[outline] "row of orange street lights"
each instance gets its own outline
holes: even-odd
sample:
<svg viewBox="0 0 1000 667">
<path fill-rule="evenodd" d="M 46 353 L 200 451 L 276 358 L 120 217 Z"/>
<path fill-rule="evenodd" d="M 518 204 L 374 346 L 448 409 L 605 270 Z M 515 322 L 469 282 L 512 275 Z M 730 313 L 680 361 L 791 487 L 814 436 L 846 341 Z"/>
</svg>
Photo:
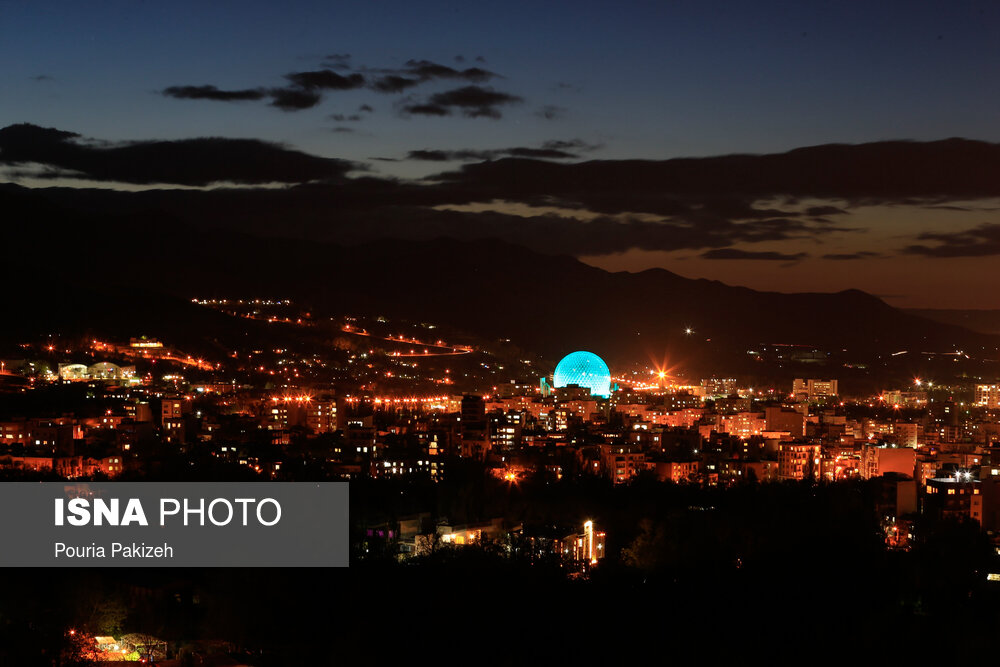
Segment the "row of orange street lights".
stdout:
<svg viewBox="0 0 1000 667">
<path fill-rule="evenodd" d="M 408 354 L 399 352 L 393 352 L 391 356 L 403 357 L 412 356 L 453 356 L 471 353 L 473 348 L 466 346 L 454 346 L 446 344 L 443 340 L 439 340 L 435 343 L 424 343 L 415 338 L 407 339 L 402 335 L 385 337 L 375 336 L 364 330 L 355 330 L 349 325 L 343 325 L 342 330 L 347 333 L 375 338 L 391 342 L 402 342 L 414 344 L 427 347 L 435 347 L 449 350 L 449 352 L 439 353 L 433 353 L 429 352 L 425 349 L 422 353 L 418 353 L 412 348 Z"/>
<path fill-rule="evenodd" d="M 385 397 L 375 397 L 369 400 L 377 404 L 407 404 L 424 403 L 439 402 L 449 400 L 450 396 L 444 395 L 445 396 L 422 397 L 395 398 Z M 367 399 L 359 397 L 347 397 L 345 401 L 357 403 Z"/>
</svg>

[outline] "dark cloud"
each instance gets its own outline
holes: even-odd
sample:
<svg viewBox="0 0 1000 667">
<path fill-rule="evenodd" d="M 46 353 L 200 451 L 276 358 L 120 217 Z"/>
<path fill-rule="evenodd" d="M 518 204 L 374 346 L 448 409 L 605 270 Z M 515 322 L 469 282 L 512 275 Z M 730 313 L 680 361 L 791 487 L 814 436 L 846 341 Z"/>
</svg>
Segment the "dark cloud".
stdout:
<svg viewBox="0 0 1000 667">
<path fill-rule="evenodd" d="M 470 149 L 450 150 L 430 149 L 410 151 L 406 159 L 426 161 L 473 161 L 492 160 L 504 157 L 519 157 L 541 159 L 571 159 L 580 157 L 577 153 L 569 150 L 580 151 L 588 151 L 598 148 L 579 140 L 553 140 L 544 142 L 541 148 L 525 147 L 516 147 L 496 149 Z"/>
<path fill-rule="evenodd" d="M 352 133 L 356 131 L 353 128 L 344 126 L 338 126 L 331 129 L 332 132 L 337 133 Z"/>
<path fill-rule="evenodd" d="M 399 93 L 427 82 L 435 80 L 461 80 L 473 83 L 481 83 L 500 76 L 495 73 L 476 67 L 459 70 L 445 65 L 426 60 L 408 60 L 401 69 L 393 70 L 374 70 L 379 76 L 370 80 L 368 84 L 371 89 L 383 93 Z"/>
<path fill-rule="evenodd" d="M 502 112 L 498 109 L 494 107 L 468 107 L 463 110 L 463 115 L 469 118 L 488 118 L 496 120 L 502 118 Z"/>
<path fill-rule="evenodd" d="M 545 105 L 535 110 L 535 115 L 546 120 L 558 120 L 564 118 L 568 112 L 566 108 L 554 105 Z"/>
<path fill-rule="evenodd" d="M 430 104 L 422 104 L 417 103 L 413 104 L 407 104 L 401 107 L 401 111 L 406 114 L 434 116 L 448 116 L 452 114 L 449 109 L 440 105 Z"/>
<path fill-rule="evenodd" d="M 821 255 L 823 259 L 834 260 L 852 260 L 876 258 L 882 256 L 881 253 L 865 251 L 850 253 L 839 253 Z"/>
<path fill-rule="evenodd" d="M 321 94 L 313 90 L 292 87 L 288 88 L 274 89 L 268 92 L 272 99 L 271 105 L 285 111 L 297 111 L 312 108 L 319 104 L 322 98 Z"/>
<path fill-rule="evenodd" d="M 43 148 L 70 142 L 82 136 L 77 133 L 50 128 L 44 128 L 26 123 L 9 125 L 0 130 L 0 146 L 3 150 L 0 154 L 0 158 L 5 162 L 49 162 L 44 159 L 36 159 L 32 156 L 24 156 L 24 153 L 32 150 L 34 143 Z"/>
<path fill-rule="evenodd" d="M 458 69 L 427 60 L 408 60 L 402 68 L 386 69 L 371 69 L 353 66 L 349 54 L 332 54 L 323 58 L 323 69 L 294 72 L 284 75 L 290 85 L 270 88 L 266 87 L 240 90 L 221 90 L 213 85 L 196 85 L 172 86 L 161 91 L 164 95 L 180 99 L 199 99 L 230 102 L 235 101 L 271 99 L 271 105 L 286 111 L 298 111 L 319 105 L 325 92 L 353 90 L 367 87 L 380 93 L 399 94 L 429 81 L 448 80 L 481 83 L 500 77 L 496 73 L 477 67 Z M 433 95 L 429 100 L 407 100 L 397 107 L 405 114 L 440 116 L 450 115 L 457 108 L 464 116 L 500 118 L 499 106 L 521 101 L 519 97 L 476 86 L 467 87 Z M 372 111 L 372 106 L 362 105 L 363 110 Z"/>
<path fill-rule="evenodd" d="M 543 148 L 553 150 L 569 150 L 587 152 L 597 150 L 603 146 L 596 144 L 590 144 L 580 139 L 573 139 L 569 140 L 550 140 L 543 143 Z"/>
<path fill-rule="evenodd" d="M 255 228 L 273 235 L 275 219 L 294 214 L 297 230 L 303 237 L 347 243 L 362 243 L 388 238 L 423 240 L 445 237 L 463 239 L 496 238 L 552 254 L 602 255 L 636 248 L 646 250 L 702 250 L 763 241 L 778 241 L 795 236 L 770 228 L 757 228 L 755 223 L 708 228 L 690 224 L 601 217 L 583 221 L 559 215 L 548 214 L 525 216 L 505 213 L 501 204 L 496 209 L 475 212 L 433 208 L 415 204 L 427 195 L 426 191 L 408 184 L 374 179 L 353 179 L 345 185 L 300 187 L 290 190 L 265 192 L 236 211 L 221 202 L 217 209 L 227 211 L 226 215 L 242 224 L 257 220 Z"/>
<path fill-rule="evenodd" d="M 753 225 L 709 229 L 683 223 L 655 222 L 630 219 L 622 220 L 603 217 L 582 221 L 562 216 L 545 214 L 528 217 L 508 214 L 498 210 L 475 212 L 434 209 L 423 207 L 389 205 L 377 208 L 362 208 L 343 213 L 343 223 L 331 227 L 328 217 L 315 225 L 327 238 L 360 242 L 383 238 L 430 239 L 440 237 L 463 238 L 497 238 L 548 253 L 583 255 L 602 255 L 636 248 L 644 250 L 697 250 L 727 248 L 733 244 L 784 240 L 794 236 L 772 229 L 757 229 Z M 795 260 L 802 257 L 778 254 L 774 259 Z"/>
<path fill-rule="evenodd" d="M 179 99 L 200 99 L 218 101 L 246 101 L 261 100 L 269 94 L 261 89 L 225 90 L 221 90 L 212 85 L 203 85 L 201 86 L 171 86 L 162 91 L 163 95 Z"/>
<path fill-rule="evenodd" d="M 52 76 L 44 74 L 41 74 L 30 77 L 32 81 L 39 82 L 49 82 L 55 80 Z"/>
<path fill-rule="evenodd" d="M 329 54 L 323 58 L 323 64 L 327 67 L 337 69 L 349 69 L 351 66 L 351 55 L 347 53 L 337 53 L 333 54 Z"/>
<path fill-rule="evenodd" d="M 358 111 L 361 112 L 371 113 L 374 112 L 374 108 L 367 104 L 363 104 L 359 106 Z"/>
<path fill-rule="evenodd" d="M 293 85 L 269 89 L 259 88 L 239 90 L 221 90 L 213 85 L 191 86 L 171 86 L 162 91 L 163 95 L 179 99 L 201 99 L 225 102 L 270 99 L 270 105 L 286 111 L 297 111 L 312 108 L 322 102 L 322 91 L 358 89 L 366 84 L 365 78 L 360 74 L 354 73 L 342 75 L 329 69 L 295 72 L 284 76 Z"/>
<path fill-rule="evenodd" d="M 924 233 L 917 236 L 918 240 L 935 242 L 939 245 L 911 245 L 903 249 L 904 253 L 940 258 L 951 257 L 975 257 L 995 255 L 1000 254 L 1000 224 L 994 223 L 985 223 L 973 228 L 951 233 Z"/>
<path fill-rule="evenodd" d="M 421 79 L 412 78 L 396 75 L 385 75 L 371 82 L 370 87 L 378 92 L 389 93 L 397 93 L 418 85 L 421 83 Z"/>
<path fill-rule="evenodd" d="M 505 154 L 515 157 L 524 157 L 542 159 L 568 159 L 580 157 L 576 154 L 561 150 L 550 148 L 538 148 L 516 147 L 514 148 L 506 149 Z"/>
<path fill-rule="evenodd" d="M 678 198 L 668 205 L 661 199 L 654 200 L 658 206 L 672 210 L 670 216 L 656 221 L 627 215 L 601 215 L 584 221 L 565 215 L 515 215 L 505 212 L 503 203 L 481 212 L 448 209 L 446 205 L 490 202 L 494 199 L 508 199 L 538 206 L 584 208 L 576 195 L 569 199 L 570 189 L 557 187 L 529 193 L 511 187 L 507 196 L 502 189 L 445 182 L 427 184 L 370 177 L 345 179 L 351 163 L 316 158 L 268 144 L 222 140 L 194 140 L 190 142 L 147 142 L 143 145 L 84 146 L 73 133 L 35 128 L 20 131 L 15 127 L 0 132 L 0 151 L 13 162 L 40 163 L 56 168 L 77 170 L 91 179 L 200 184 L 218 181 L 312 183 L 289 189 L 216 193 L 209 198 L 192 199 L 176 193 L 157 202 L 181 216 L 204 215 L 206 220 L 230 220 L 241 229 L 274 233 L 274 220 L 295 217 L 297 234 L 310 238 L 356 243 L 384 238 L 425 239 L 439 238 L 498 238 L 550 253 L 603 254 L 637 248 L 647 250 L 719 250 L 756 243 L 785 241 L 831 233 L 830 226 L 816 227 L 774 208 L 759 208 L 732 198 L 692 201 Z M 580 139 L 546 141 L 541 147 L 518 147 L 486 151 L 416 152 L 410 157 L 424 159 L 488 159 L 499 153 L 582 150 L 590 147 Z M 607 199 L 595 198 L 594 202 L 611 210 L 622 204 L 619 193 L 605 193 Z M 637 190 L 631 205 L 642 207 L 652 197 Z M 503 158 L 499 160 L 541 166 L 540 160 Z M 131 167 L 133 162 L 158 171 L 136 173 Z M 137 150 L 143 154 L 136 156 L 122 153 Z M 774 259 L 795 259 L 790 255 Z"/>
<path fill-rule="evenodd" d="M 490 159 L 483 156 L 481 151 L 457 151 L 435 150 L 414 150 L 407 153 L 407 159 L 414 160 L 439 162 L 464 159 L 475 160 Z"/>
<path fill-rule="evenodd" d="M 44 166 L 44 179 L 69 170 L 95 180 L 200 185 L 216 182 L 309 184 L 280 191 L 240 192 L 239 219 L 258 220 L 258 229 L 274 229 L 274 220 L 293 215 L 304 237 L 359 241 L 387 238 L 499 238 L 547 252 L 597 255 L 637 248 L 646 250 L 695 251 L 707 258 L 797 261 L 805 253 L 754 251 L 753 244 L 822 239 L 826 235 L 850 231 L 850 227 L 812 220 L 808 214 L 850 212 L 852 203 L 915 201 L 922 205 L 1000 196 L 1000 152 L 996 145 L 956 140 L 923 144 L 900 142 L 852 147 L 837 146 L 803 149 L 812 156 L 803 163 L 800 150 L 777 155 L 665 160 L 593 160 L 569 164 L 552 161 L 570 159 L 596 147 L 578 139 L 558 139 L 527 147 L 413 151 L 407 159 L 480 161 L 415 182 L 382 178 L 345 178 L 353 164 L 311 156 L 263 142 L 215 139 L 102 145 L 83 140 L 73 133 L 30 126 L 13 126 L 0 131 L 0 161 L 12 168 Z M 904 252 L 925 256 L 976 256 L 1000 254 L 1000 224 L 985 224 L 962 232 L 923 234 Z M 901 145 L 909 159 L 900 161 L 908 179 L 885 173 L 873 181 L 855 178 L 853 168 L 864 170 L 871 154 L 894 153 Z M 501 202 L 482 213 L 447 208 L 497 201 L 561 209 L 561 215 L 512 215 Z M 840 208 L 814 206 L 797 211 L 799 202 L 822 197 L 849 203 Z M 829 260 L 865 259 L 878 253 L 846 251 L 824 255 Z M 979 157 L 970 166 L 949 155 L 957 147 Z M 219 194 L 215 211 L 228 211 L 234 199 Z M 434 114 L 461 113 L 462 106 L 436 106 Z M 422 100 L 404 100 L 410 106 L 429 105 Z M 931 156 L 916 157 L 924 148 Z"/>
<path fill-rule="evenodd" d="M 771 251 L 747 251 L 734 248 L 720 248 L 707 251 L 699 256 L 705 259 L 724 260 L 753 260 L 776 261 L 793 261 L 801 259 L 809 256 L 805 253 L 788 254 Z"/>
<path fill-rule="evenodd" d="M 584 221 L 563 215 L 536 214 L 523 216 L 506 213 L 504 203 L 488 205 L 493 193 L 475 192 L 462 193 L 445 191 L 447 186 L 367 181 L 372 188 L 360 199 L 345 200 L 347 196 L 360 197 L 357 178 L 350 191 L 340 188 L 324 198 L 327 206 L 335 205 L 344 219 L 344 224 L 338 228 L 328 227 L 329 215 L 317 219 L 315 228 L 319 234 L 330 234 L 329 238 L 369 241 L 379 238 L 427 239 L 442 236 L 457 238 L 498 238 L 546 252 L 599 255 L 636 248 L 647 250 L 701 250 L 747 244 L 813 238 L 831 233 L 830 228 L 813 226 L 798 220 L 771 218 L 739 222 L 691 214 L 689 209 L 682 209 L 683 215 L 670 220 L 653 221 L 625 216 L 602 216 Z M 445 200 L 457 203 L 477 203 L 488 210 L 477 212 L 430 208 L 444 204 Z M 525 202 L 532 205 L 560 207 L 560 202 L 544 195 Z"/>
<path fill-rule="evenodd" d="M 425 161 L 469 161 L 490 160 L 506 156 L 518 156 L 545 159 L 566 159 L 579 157 L 573 154 L 556 150 L 520 147 L 503 149 L 485 150 L 464 149 L 460 150 L 417 150 L 408 152 L 407 159 Z"/>
<path fill-rule="evenodd" d="M 297 86 L 307 89 L 332 90 L 348 90 L 360 88 L 365 85 L 365 78 L 360 74 L 354 73 L 344 76 L 328 69 L 323 70 L 300 72 L 288 74 L 284 77 Z"/>
<path fill-rule="evenodd" d="M 518 103 L 524 101 L 520 97 L 494 90 L 492 88 L 476 86 L 468 86 L 431 95 L 430 102 L 446 106 L 456 106 L 469 108 L 482 107 L 489 107 L 506 104 Z"/>
<path fill-rule="evenodd" d="M 633 212 L 694 216 L 707 219 L 751 216 L 797 217 L 802 214 L 789 211 L 759 211 L 750 205 L 757 200 L 821 198 L 843 200 L 853 204 L 940 204 L 944 201 L 1000 197 L 1000 144 L 952 139 L 934 142 L 884 142 L 856 145 L 829 145 L 798 149 L 781 154 L 683 158 L 659 161 L 643 160 L 599 160 L 566 164 L 511 158 L 463 166 L 460 170 L 434 175 L 434 180 L 442 183 L 442 191 L 464 194 L 475 193 L 485 201 L 499 198 L 529 201 L 542 197 L 557 199 L 565 204 L 608 214 Z"/>
<path fill-rule="evenodd" d="M 463 79 L 472 82 L 484 82 L 493 78 L 502 78 L 500 75 L 490 71 L 474 67 L 459 71 L 457 76 L 449 77 L 454 78 Z"/>
<path fill-rule="evenodd" d="M 333 114 L 328 117 L 329 119 L 338 122 L 356 122 L 362 120 L 361 116 L 357 114 L 346 115 L 344 114 Z"/>
<path fill-rule="evenodd" d="M 707 217 L 735 220 L 743 220 L 788 217 L 796 217 L 794 212 L 781 209 L 769 208 L 758 208 L 744 200 L 733 197 L 720 196 L 703 200 L 696 210 Z"/>
<path fill-rule="evenodd" d="M 263 141 L 243 139 L 204 138 L 173 141 L 146 141 L 98 145 L 82 143 L 78 134 L 27 124 L 9 126 L 0 130 L 0 164 L 38 163 L 49 167 L 77 172 L 86 179 L 141 184 L 157 183 L 198 186 L 219 182 L 231 182 L 243 184 L 298 183 L 316 180 L 342 179 L 354 165 L 342 160 L 320 158 Z"/>
<path fill-rule="evenodd" d="M 486 87 L 474 86 L 465 87 L 442 92 L 431 95 L 426 103 L 411 103 L 403 106 L 403 111 L 412 114 L 439 115 L 450 115 L 452 109 L 460 109 L 463 114 L 468 117 L 487 117 L 496 119 L 501 117 L 499 106 L 519 103 L 523 101 L 520 97 Z"/>
<path fill-rule="evenodd" d="M 847 214 L 846 210 L 833 206 L 814 206 L 806 209 L 805 213 L 810 216 L 818 217 L 823 216 L 838 215 Z"/>
<path fill-rule="evenodd" d="M 495 73 L 476 67 L 459 70 L 426 60 L 410 60 L 405 63 L 403 71 L 424 80 L 439 79 L 448 79 L 463 80 L 474 83 L 481 83 L 499 76 Z"/>
</svg>

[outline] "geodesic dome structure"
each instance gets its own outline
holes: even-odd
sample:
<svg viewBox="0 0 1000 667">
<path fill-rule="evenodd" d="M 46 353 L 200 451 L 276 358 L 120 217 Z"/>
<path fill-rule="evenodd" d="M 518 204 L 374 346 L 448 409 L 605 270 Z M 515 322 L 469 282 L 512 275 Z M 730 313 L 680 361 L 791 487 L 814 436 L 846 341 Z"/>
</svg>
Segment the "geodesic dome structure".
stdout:
<svg viewBox="0 0 1000 667">
<path fill-rule="evenodd" d="M 606 363 L 598 355 L 585 351 L 576 351 L 566 356 L 557 364 L 553 377 L 554 387 L 558 388 L 573 385 L 589 388 L 592 396 L 609 397 L 611 392 L 611 378 L 609 369 Z"/>
</svg>

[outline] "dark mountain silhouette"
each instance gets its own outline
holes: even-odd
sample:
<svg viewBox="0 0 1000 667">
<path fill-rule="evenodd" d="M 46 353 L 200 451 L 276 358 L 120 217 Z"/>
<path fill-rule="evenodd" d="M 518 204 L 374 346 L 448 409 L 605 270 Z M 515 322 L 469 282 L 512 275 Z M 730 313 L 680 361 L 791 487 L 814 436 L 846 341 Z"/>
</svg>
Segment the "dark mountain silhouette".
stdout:
<svg viewBox="0 0 1000 667">
<path fill-rule="evenodd" d="M 574 349 L 592 349 L 612 358 L 647 358 L 671 347 L 699 345 L 697 355 L 745 357 L 748 346 L 772 342 L 804 344 L 868 355 L 907 349 L 926 351 L 960 350 L 996 357 L 1000 338 L 906 314 L 863 292 L 852 290 L 831 294 L 786 294 L 761 292 L 712 281 L 687 279 L 665 270 L 610 273 L 566 256 L 543 255 L 502 241 L 440 239 L 417 242 L 389 240 L 350 246 L 279 238 L 263 238 L 223 229 L 197 227 L 159 210 L 101 213 L 101 207 L 65 207 L 41 192 L 9 187 L 0 188 L 0 203 L 5 211 L 5 266 L 11 312 L 23 314 L 8 331 L 82 323 L 100 311 L 104 316 L 160 318 L 164 326 L 213 326 L 191 315 L 191 297 L 292 298 L 320 312 L 378 314 L 449 325 L 484 337 L 507 338 L 528 349 L 552 356 Z"/>
<path fill-rule="evenodd" d="M 940 322 L 949 323 L 954 323 L 980 333 L 991 334 L 1000 334 L 1000 310 L 994 309 L 905 309 L 910 314 Z"/>
</svg>

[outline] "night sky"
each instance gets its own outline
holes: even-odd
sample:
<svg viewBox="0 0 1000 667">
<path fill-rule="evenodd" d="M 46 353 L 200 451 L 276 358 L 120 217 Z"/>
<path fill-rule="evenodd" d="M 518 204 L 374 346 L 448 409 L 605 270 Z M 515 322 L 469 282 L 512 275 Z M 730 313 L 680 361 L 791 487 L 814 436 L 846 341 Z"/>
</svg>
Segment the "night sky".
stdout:
<svg viewBox="0 0 1000 667">
<path fill-rule="evenodd" d="M 0 127 L 29 122 L 38 129 L 0 136 L 0 180 L 38 187 L 64 185 L 125 189 L 231 185 L 285 187 L 312 181 L 351 198 L 359 178 L 405 188 L 394 212 L 440 229 L 469 224 L 547 252 L 567 252 L 609 270 L 669 269 L 683 275 L 778 291 L 866 290 L 898 306 L 1000 308 L 1000 296 L 990 287 L 1000 261 L 1000 109 L 1000 4 L 983 2 L 509 3 L 318 2 L 272 3 L 0 2 Z M 220 167 L 216 176 L 186 171 L 185 160 L 161 142 L 209 137 L 251 139 L 258 148 L 281 144 L 281 168 L 250 176 Z M 877 144 L 869 151 L 820 150 L 807 156 L 816 168 L 797 184 L 798 161 L 756 159 L 735 168 L 707 160 L 660 164 L 627 163 L 741 154 L 774 154 L 831 143 L 860 144 L 909 139 L 913 144 Z M 366 203 L 363 219 L 374 235 L 400 235 L 400 221 Z M 131 145 L 149 165 L 176 165 L 137 176 L 113 155 Z M 955 136 L 987 143 L 933 144 Z M 41 134 L 39 128 L 55 128 L 78 136 Z M 234 145 L 212 144 L 223 159 Z M 572 165 L 597 159 L 591 170 Z M 905 177 L 888 176 L 898 163 Z"/>
</svg>

